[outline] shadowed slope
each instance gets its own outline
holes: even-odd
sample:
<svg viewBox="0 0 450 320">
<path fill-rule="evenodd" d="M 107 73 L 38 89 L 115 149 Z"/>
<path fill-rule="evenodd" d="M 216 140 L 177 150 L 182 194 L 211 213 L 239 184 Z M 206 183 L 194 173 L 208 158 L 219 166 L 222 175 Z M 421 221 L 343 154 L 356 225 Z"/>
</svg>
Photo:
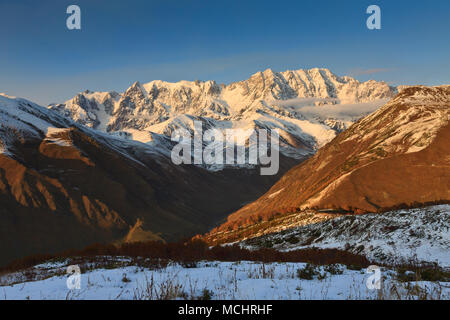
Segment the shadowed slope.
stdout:
<svg viewBox="0 0 450 320">
<path fill-rule="evenodd" d="M 83 127 L 48 110 L 22 99 L 0 96 L 0 263 L 30 254 L 52 252 L 85 246 L 94 242 L 110 242 L 122 239 L 139 223 L 140 236 L 154 234 L 165 240 L 174 240 L 205 231 L 225 217 L 226 213 L 259 196 L 275 181 L 276 177 L 259 176 L 259 169 L 231 170 L 212 172 L 193 166 L 174 166 L 170 159 L 144 144 L 112 137 Z M 286 159 L 280 173 L 294 164 L 294 160 Z"/>
</svg>

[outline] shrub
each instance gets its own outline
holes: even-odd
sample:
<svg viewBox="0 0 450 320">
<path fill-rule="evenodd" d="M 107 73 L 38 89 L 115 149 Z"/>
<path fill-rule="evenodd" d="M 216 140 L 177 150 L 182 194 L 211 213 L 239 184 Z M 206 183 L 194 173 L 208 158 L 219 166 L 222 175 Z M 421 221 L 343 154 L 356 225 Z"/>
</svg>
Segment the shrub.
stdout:
<svg viewBox="0 0 450 320">
<path fill-rule="evenodd" d="M 262 244 L 263 247 L 266 248 L 272 248 L 273 246 L 273 242 L 269 240 L 265 240 Z"/>
<path fill-rule="evenodd" d="M 307 263 L 304 268 L 301 268 L 297 269 L 297 274 L 298 278 L 307 280 L 311 280 L 315 278 L 313 277 L 316 276 L 320 275 L 320 273 L 317 269 L 317 267 L 312 264 L 308 263 Z"/>
<path fill-rule="evenodd" d="M 195 261 L 183 261 L 185 262 L 181 262 L 182 267 L 185 268 L 197 268 L 198 266 L 197 262 Z"/>
<path fill-rule="evenodd" d="M 202 292 L 202 295 L 198 297 L 198 300 L 211 300 L 213 295 L 213 292 L 205 288 Z"/>
<path fill-rule="evenodd" d="M 122 282 L 127 283 L 131 282 L 131 280 L 127 277 L 126 273 L 124 273 L 122 278 Z"/>
<path fill-rule="evenodd" d="M 359 271 L 363 269 L 364 268 L 360 265 L 349 264 L 348 266 L 347 264 L 347 268 L 350 270 L 352 270 Z"/>
<path fill-rule="evenodd" d="M 329 264 L 331 265 L 327 265 L 324 267 L 324 271 L 329 273 L 333 275 L 343 274 L 343 271 L 339 265 L 335 264 Z"/>
<path fill-rule="evenodd" d="M 450 279 L 450 272 L 443 271 L 441 268 L 426 268 L 422 270 L 420 270 L 420 279 L 424 281 L 439 281 L 448 282 Z"/>
<path fill-rule="evenodd" d="M 417 278 L 415 273 L 411 271 L 401 267 L 396 270 L 396 278 L 398 281 L 405 282 L 409 282 L 417 280 L 415 279 Z"/>
<path fill-rule="evenodd" d="M 396 274 L 396 279 L 403 282 L 422 281 L 428 281 L 437 282 L 435 281 L 444 282 L 450 282 L 450 272 L 441 268 L 436 265 L 423 265 L 413 264 L 411 265 L 404 265 L 397 267 Z"/>
<path fill-rule="evenodd" d="M 291 236 L 287 239 L 285 240 L 291 244 L 296 244 L 300 241 L 299 238 L 298 238 L 294 236 Z"/>
</svg>

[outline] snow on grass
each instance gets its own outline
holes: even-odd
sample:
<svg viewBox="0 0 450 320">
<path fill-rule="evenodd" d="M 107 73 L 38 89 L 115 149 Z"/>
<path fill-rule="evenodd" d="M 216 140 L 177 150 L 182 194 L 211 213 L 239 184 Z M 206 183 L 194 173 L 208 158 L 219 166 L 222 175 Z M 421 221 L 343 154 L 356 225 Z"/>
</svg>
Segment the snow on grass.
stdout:
<svg viewBox="0 0 450 320">
<path fill-rule="evenodd" d="M 386 270 L 382 273 L 384 279 L 381 291 L 368 289 L 366 283 L 370 275 L 364 270 L 350 270 L 343 266 L 337 266 L 343 274 L 332 274 L 322 267 L 316 267 L 317 275 L 311 280 L 299 279 L 296 270 L 305 268 L 305 263 L 271 263 L 243 262 L 200 262 L 194 267 L 186 268 L 178 264 L 171 264 L 164 268 L 155 270 L 134 266 L 130 266 L 111 269 L 98 269 L 81 274 L 81 290 L 67 289 L 68 275 L 64 274 L 63 262 L 52 266 L 61 270 L 61 274 L 37 281 L 22 282 L 0 286 L 0 297 L 4 299 L 139 299 L 198 299 L 207 289 L 213 299 L 284 299 L 288 300 L 307 299 L 376 299 L 382 293 L 384 298 L 416 298 L 427 292 L 428 298 L 449 299 L 450 289 L 445 283 L 419 282 L 413 291 L 409 287 L 410 285 L 393 280 L 393 272 Z M 400 296 L 392 296 L 388 294 L 394 286 Z M 45 269 L 52 268 L 50 263 L 38 266 Z"/>
<path fill-rule="evenodd" d="M 384 263 L 397 263 L 408 262 L 412 259 L 420 262 L 437 263 L 440 267 L 450 268 L 450 205 L 437 205 L 429 207 L 391 211 L 384 213 L 378 213 L 353 216 L 345 216 L 317 223 L 295 227 L 278 233 L 274 233 L 242 242 L 242 246 L 248 248 L 258 248 L 262 243 L 273 242 L 273 248 L 280 250 L 293 250 L 309 248 L 334 248 L 348 251 L 366 256 L 369 260 Z"/>
</svg>

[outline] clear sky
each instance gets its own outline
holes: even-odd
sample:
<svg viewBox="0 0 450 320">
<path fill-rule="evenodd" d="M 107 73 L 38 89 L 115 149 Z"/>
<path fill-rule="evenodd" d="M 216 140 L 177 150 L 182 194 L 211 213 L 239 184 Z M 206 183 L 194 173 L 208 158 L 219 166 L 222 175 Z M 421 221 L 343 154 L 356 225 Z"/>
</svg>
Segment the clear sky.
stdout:
<svg viewBox="0 0 450 320">
<path fill-rule="evenodd" d="M 0 92 L 27 98 L 45 105 L 51 102 L 61 102 L 86 89 L 123 91 L 135 81 L 146 82 L 157 79 L 169 81 L 190 80 L 214 80 L 225 83 L 245 79 L 255 72 L 269 68 L 276 71 L 324 66 L 339 75 L 351 75 L 362 81 L 370 79 L 384 80 L 394 85 L 405 84 L 424 84 L 429 85 L 450 84 L 450 0 L 411 1 L 401 0 L 321 0 L 268 1 L 264 0 L 195 0 L 154 0 L 138 1 L 88 0 L 84 1 L 70 0 L 0 0 Z M 368 30 L 366 26 L 366 7 L 374 3 L 381 7 L 382 30 Z M 66 7 L 75 3 L 81 7 L 81 30 L 67 30 L 66 25 Z"/>
</svg>

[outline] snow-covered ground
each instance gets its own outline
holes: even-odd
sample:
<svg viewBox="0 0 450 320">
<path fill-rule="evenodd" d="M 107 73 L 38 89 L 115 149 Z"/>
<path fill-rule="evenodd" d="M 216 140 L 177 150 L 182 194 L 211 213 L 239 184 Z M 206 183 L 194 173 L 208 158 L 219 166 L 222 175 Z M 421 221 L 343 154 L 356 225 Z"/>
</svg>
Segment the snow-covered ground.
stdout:
<svg viewBox="0 0 450 320">
<path fill-rule="evenodd" d="M 136 266 L 127 266 L 110 269 L 97 269 L 81 274 L 80 289 L 68 289 L 67 284 L 66 263 L 47 263 L 33 268 L 40 276 L 41 280 L 33 281 L 22 281 L 23 274 L 17 273 L 0 277 L 0 299 L 197 299 L 205 294 L 213 299 L 284 299 L 288 300 L 311 299 L 416 299 L 425 297 L 429 299 L 450 299 L 450 288 L 448 282 L 421 282 L 407 283 L 394 280 L 395 275 L 393 271 L 382 269 L 381 273 L 382 283 L 380 290 L 367 288 L 367 282 L 374 273 L 369 273 L 364 269 L 351 271 L 344 266 L 337 266 L 343 274 L 332 274 L 321 267 L 315 267 L 317 272 L 312 280 L 300 279 L 297 275 L 297 270 L 305 268 L 305 263 L 260 263 L 243 261 L 241 262 L 200 262 L 194 267 L 187 268 L 177 264 L 171 264 L 164 268 L 152 270 Z"/>
<path fill-rule="evenodd" d="M 243 247 L 251 249 L 258 248 L 264 244 L 271 243 L 273 248 L 280 250 L 293 250 L 309 248 L 335 248 L 366 256 L 371 261 L 381 263 L 396 264 L 413 261 L 421 262 L 436 263 L 440 266 L 446 268 L 450 268 L 450 205 L 437 205 L 428 207 L 402 210 L 396 210 L 384 213 L 378 213 L 353 216 L 344 216 L 320 222 L 291 228 L 280 232 L 268 234 L 260 237 L 247 240 L 240 243 Z M 307 211 L 301 214 L 308 215 Z"/>
</svg>

